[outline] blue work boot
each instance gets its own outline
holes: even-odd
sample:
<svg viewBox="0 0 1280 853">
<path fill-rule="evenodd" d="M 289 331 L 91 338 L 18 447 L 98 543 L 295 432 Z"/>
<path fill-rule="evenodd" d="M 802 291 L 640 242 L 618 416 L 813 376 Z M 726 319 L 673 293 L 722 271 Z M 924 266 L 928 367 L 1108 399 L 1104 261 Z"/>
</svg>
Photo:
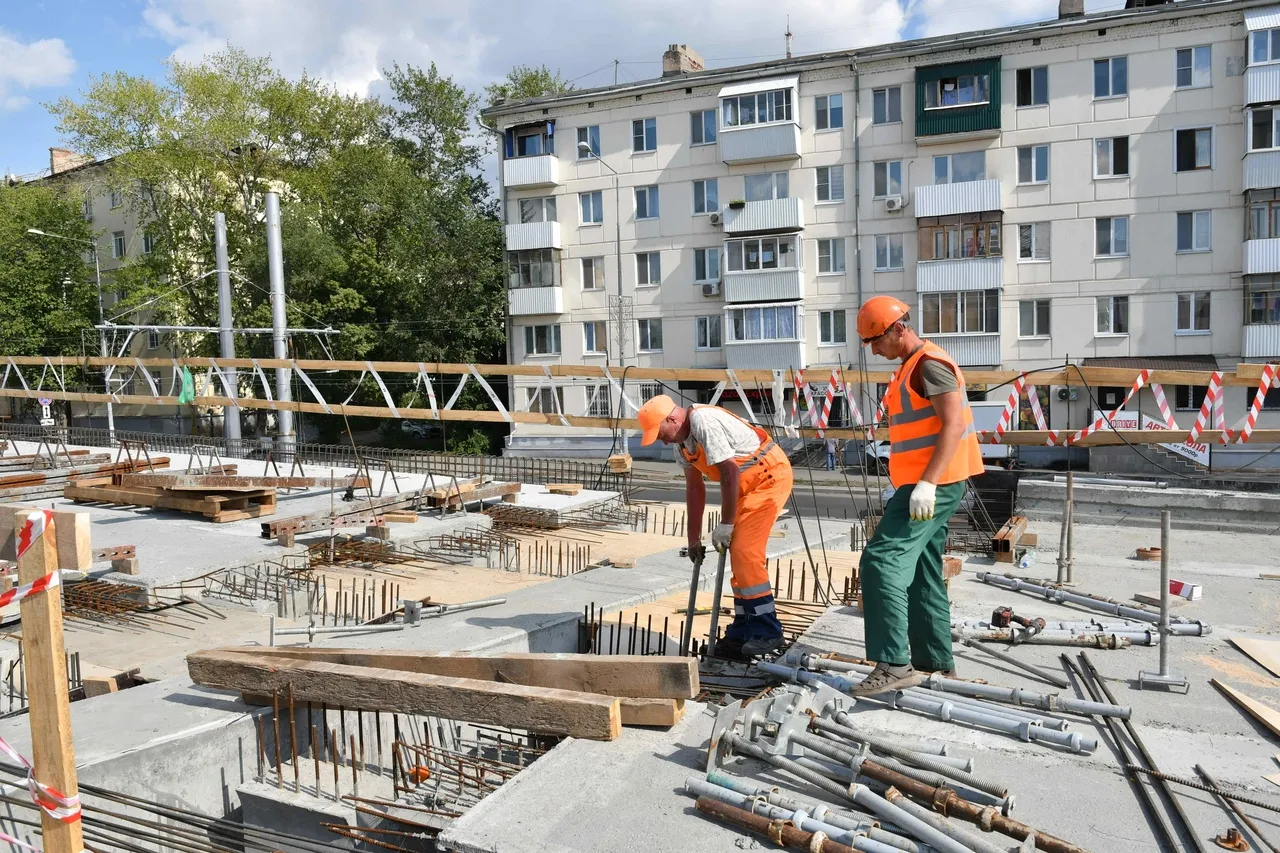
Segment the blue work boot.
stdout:
<svg viewBox="0 0 1280 853">
<path fill-rule="evenodd" d="M 735 598 L 735 619 L 725 630 L 723 639 L 715 645 L 715 657 L 738 660 L 747 660 L 776 651 L 784 646 L 783 629 L 777 618 L 773 595 L 751 599 Z"/>
</svg>

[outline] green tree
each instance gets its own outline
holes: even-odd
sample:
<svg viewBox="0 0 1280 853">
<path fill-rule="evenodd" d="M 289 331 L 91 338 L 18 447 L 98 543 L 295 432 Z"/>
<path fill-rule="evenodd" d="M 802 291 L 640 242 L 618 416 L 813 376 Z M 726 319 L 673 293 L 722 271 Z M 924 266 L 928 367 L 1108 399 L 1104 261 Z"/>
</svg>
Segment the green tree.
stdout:
<svg viewBox="0 0 1280 853">
<path fill-rule="evenodd" d="M 573 84 L 563 78 L 559 69 L 553 72 L 545 65 L 533 66 L 519 65 L 512 68 L 504 79 L 486 86 L 484 91 L 488 106 L 492 106 L 500 100 L 516 101 L 564 94 L 574 90 Z"/>
</svg>

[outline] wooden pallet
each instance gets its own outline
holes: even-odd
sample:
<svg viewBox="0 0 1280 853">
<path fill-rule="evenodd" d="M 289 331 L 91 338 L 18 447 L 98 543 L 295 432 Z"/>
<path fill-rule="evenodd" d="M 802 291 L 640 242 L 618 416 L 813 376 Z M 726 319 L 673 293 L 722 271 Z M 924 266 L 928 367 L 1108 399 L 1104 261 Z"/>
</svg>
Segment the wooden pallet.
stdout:
<svg viewBox="0 0 1280 853">
<path fill-rule="evenodd" d="M 177 491 L 163 488 L 135 486 L 127 487 L 113 486 L 109 478 L 90 480 L 80 480 L 67 486 L 64 491 L 64 497 L 79 503 L 99 502 L 120 505 L 146 506 L 198 514 L 215 523 L 224 523 L 272 515 L 276 512 L 276 489 L 268 488 L 246 491 L 221 492 L 216 489 L 205 491 Z"/>
</svg>

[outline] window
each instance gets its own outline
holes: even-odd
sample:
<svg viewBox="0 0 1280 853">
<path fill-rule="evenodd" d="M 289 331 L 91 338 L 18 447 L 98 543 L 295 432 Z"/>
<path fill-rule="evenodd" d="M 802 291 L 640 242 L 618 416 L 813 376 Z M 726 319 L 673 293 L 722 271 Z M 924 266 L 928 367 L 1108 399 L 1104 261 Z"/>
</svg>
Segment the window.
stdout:
<svg viewBox="0 0 1280 853">
<path fill-rule="evenodd" d="M 518 201 L 520 220 L 522 224 L 556 221 L 556 200 L 554 196 L 527 199 L 522 199 Z"/>
<path fill-rule="evenodd" d="M 1176 50 L 1175 67 L 1175 88 L 1192 88 L 1209 86 L 1211 82 L 1211 49 L 1208 45 Z"/>
<path fill-rule="evenodd" d="M 637 324 L 638 328 L 637 349 L 642 352 L 659 352 L 663 350 L 662 329 L 662 319 L 638 319 Z"/>
<path fill-rule="evenodd" d="M 817 184 L 817 200 L 821 202 L 837 202 L 845 199 L 843 166 L 832 166 L 816 168 Z"/>
<path fill-rule="evenodd" d="M 788 88 L 773 91 L 749 94 L 722 99 L 722 120 L 725 127 L 733 127 L 789 121 L 793 120 L 792 105 L 792 90 Z"/>
<path fill-rule="evenodd" d="M 1019 301 L 1019 337 L 1029 338 L 1034 337 L 1048 337 L 1050 333 L 1050 300 L 1045 299 Z"/>
<path fill-rule="evenodd" d="M 955 154 L 934 156 L 934 184 L 961 183 L 985 179 L 985 152 L 978 151 Z"/>
<path fill-rule="evenodd" d="M 730 314 L 732 325 L 732 341 L 767 340 L 794 340 L 798 337 L 796 324 L 797 310 L 795 305 L 771 305 L 758 307 L 733 309 Z"/>
<path fill-rule="evenodd" d="M 561 351 L 561 333 L 559 324 L 528 326 L 524 327 L 525 337 L 525 350 L 527 355 L 559 355 Z"/>
<path fill-rule="evenodd" d="M 545 387 L 526 389 L 528 406 L 528 411 L 532 413 L 552 414 L 564 412 L 564 387 L 549 388 Z"/>
<path fill-rule="evenodd" d="M 764 201 L 787 198 L 789 194 L 789 181 L 787 172 L 777 172 L 745 176 L 745 200 L 749 202 L 756 201 Z"/>
<path fill-rule="evenodd" d="M 124 232 L 114 232 L 112 236 L 112 258 L 119 259 L 126 257 L 126 244 Z"/>
<path fill-rule="evenodd" d="M 584 344 L 584 354 L 602 354 L 607 352 L 607 338 L 605 321 L 583 322 Z"/>
<path fill-rule="evenodd" d="M 607 418 L 611 416 L 611 387 L 607 384 L 595 384 L 586 388 L 587 400 L 587 417 Z"/>
<path fill-rule="evenodd" d="M 664 394 L 665 390 L 660 382 L 645 382 L 639 384 L 638 397 L 641 405 L 657 396 Z"/>
<path fill-rule="evenodd" d="M 1017 148 L 1018 170 L 1018 184 L 1040 184 L 1049 182 L 1049 145 L 1044 145 L 1021 147 Z"/>
<path fill-rule="evenodd" d="M 1252 38 L 1251 64 L 1257 64 L 1280 60 L 1280 29 L 1253 31 Z"/>
<path fill-rule="evenodd" d="M 1275 276 L 1259 277 L 1250 277 L 1246 286 L 1246 308 L 1245 321 L 1249 324 L 1280 324 L 1280 277 Z"/>
<path fill-rule="evenodd" d="M 1095 219 L 1096 237 L 1095 255 L 1099 257 L 1128 255 L 1128 244 L 1127 240 L 1128 224 L 1128 216 L 1124 217 L 1104 217 Z"/>
<path fill-rule="evenodd" d="M 1267 392 L 1264 398 L 1262 409 L 1270 411 L 1280 410 L 1280 389 L 1274 388 L 1270 388 Z M 1250 388 L 1247 396 L 1246 405 L 1246 410 L 1251 409 L 1256 398 L 1257 388 Z"/>
<path fill-rule="evenodd" d="M 1252 109 L 1250 123 L 1251 127 L 1250 140 L 1250 150 L 1264 150 L 1276 148 L 1280 148 L 1280 110 L 1270 109 Z"/>
<path fill-rule="evenodd" d="M 581 213 L 581 224 L 586 225 L 601 224 L 603 215 L 602 191 L 579 193 Z"/>
<path fill-rule="evenodd" d="M 873 124 L 898 123 L 902 121 L 901 100 L 901 87 L 895 87 L 886 88 L 873 90 Z"/>
<path fill-rule="evenodd" d="M 989 74 L 948 77 L 926 82 L 924 88 L 926 110 L 989 103 Z"/>
<path fill-rule="evenodd" d="M 1096 298 L 1096 334 L 1128 334 L 1128 296 L 1102 296 Z"/>
<path fill-rule="evenodd" d="M 1280 236 L 1280 201 L 1252 203 L 1249 208 L 1248 240 L 1267 239 Z"/>
<path fill-rule="evenodd" d="M 1125 96 L 1127 92 L 1127 57 L 1122 57 L 1094 60 L 1094 95 L 1096 99 Z"/>
<path fill-rule="evenodd" d="M 722 348 L 722 317 L 715 315 L 710 316 L 703 316 L 695 318 L 695 348 L 700 350 L 717 349 Z"/>
<path fill-rule="evenodd" d="M 829 345 L 845 344 L 847 340 L 846 333 L 846 312 L 843 310 L 819 311 L 819 320 L 820 344 Z"/>
<path fill-rule="evenodd" d="M 843 238 L 821 239 L 817 240 L 818 254 L 818 274 L 833 274 L 845 272 L 845 242 Z"/>
<path fill-rule="evenodd" d="M 514 157 L 525 157 L 536 156 L 554 153 L 554 136 L 548 132 L 550 125 L 529 126 L 507 132 L 514 136 Z"/>
<path fill-rule="evenodd" d="M 91 195 L 86 194 L 82 201 L 82 209 L 83 217 L 88 221 L 93 221 L 93 199 Z"/>
<path fill-rule="evenodd" d="M 509 287 L 513 289 L 523 287 L 546 287 L 558 285 L 558 272 L 560 256 L 559 250 L 549 248 L 511 252 L 507 252 L 509 280 Z"/>
<path fill-rule="evenodd" d="M 843 110 L 841 93 L 815 97 L 815 130 L 821 130 L 838 129 L 843 127 Z"/>
<path fill-rule="evenodd" d="M 991 212 L 980 214 L 964 214 L 945 217 L 923 217 L 918 219 L 918 256 L 921 261 L 968 258 L 995 257 L 1002 255 L 1000 212 Z"/>
<path fill-rule="evenodd" d="M 899 270 L 903 268 L 903 234 L 875 235 L 875 271 Z"/>
<path fill-rule="evenodd" d="M 1047 67 L 1030 68 L 1018 69 L 1016 73 L 1016 106 L 1021 107 L 1048 104 L 1048 76 Z"/>
<path fill-rule="evenodd" d="M 1177 236 L 1177 252 L 1206 252 L 1211 250 L 1211 211 L 1178 212 L 1176 220 Z"/>
<path fill-rule="evenodd" d="M 1180 333 L 1206 333 L 1210 331 L 1210 292 L 1181 293 L 1177 294 L 1177 313 L 1176 330 Z"/>
<path fill-rule="evenodd" d="M 600 129 L 598 125 L 577 128 L 577 159 L 582 160 L 600 156 Z M 589 146 L 590 151 L 585 151 L 580 147 L 583 142 Z"/>
<path fill-rule="evenodd" d="M 874 163 L 874 196 L 878 198 L 889 196 L 897 196 L 902 194 L 902 161 L 883 161 Z"/>
<path fill-rule="evenodd" d="M 1197 411 L 1202 407 L 1207 391 L 1207 386 L 1200 386 L 1180 385 L 1175 387 L 1175 410 L 1192 410 Z"/>
<path fill-rule="evenodd" d="M 719 210 L 718 195 L 718 179 L 708 179 L 706 180 L 697 180 L 693 182 L 694 214 L 700 214 L 712 213 Z"/>
<path fill-rule="evenodd" d="M 661 257 L 660 252 L 636 253 L 637 271 L 637 286 L 641 287 L 648 286 L 658 286 L 661 282 Z"/>
<path fill-rule="evenodd" d="M 923 334 L 999 333 L 1000 293 L 998 289 L 981 291 L 970 291 L 920 294 L 922 313 L 921 326 Z"/>
<path fill-rule="evenodd" d="M 767 237 L 728 241 L 726 245 L 728 266 L 729 272 L 779 269 L 799 269 L 799 258 L 796 249 L 796 236 L 787 237 Z"/>
<path fill-rule="evenodd" d="M 659 208 L 658 189 L 656 185 L 635 188 L 635 219 L 650 219 L 659 217 Z"/>
<path fill-rule="evenodd" d="M 155 246 L 155 239 L 149 232 L 144 232 L 142 238 L 142 251 L 145 256 L 151 254 Z"/>
<path fill-rule="evenodd" d="M 601 257 L 594 257 L 581 259 L 582 277 L 582 289 L 588 291 L 603 290 L 605 286 L 605 259 Z"/>
<path fill-rule="evenodd" d="M 149 330 L 147 340 L 147 349 L 154 350 L 161 348 L 161 336 L 159 332 L 155 330 Z"/>
<path fill-rule="evenodd" d="M 116 209 L 121 207 L 123 202 L 121 190 L 113 189 L 109 192 L 110 209 Z"/>
<path fill-rule="evenodd" d="M 1129 175 L 1129 138 L 1125 136 L 1095 139 L 1094 154 L 1094 178 L 1126 177 Z"/>
<path fill-rule="evenodd" d="M 1050 256 L 1050 224 L 1046 222 L 1040 222 L 1019 225 L 1019 259 L 1028 261 L 1043 260 L 1048 260 Z"/>
<path fill-rule="evenodd" d="M 1209 169 L 1212 167 L 1212 128 L 1195 128 L 1193 129 L 1181 129 L 1175 131 L 1175 171 L 1180 172 Z"/>
<path fill-rule="evenodd" d="M 632 123 L 633 152 L 647 152 L 656 150 L 657 145 L 656 124 L 656 118 L 634 119 Z"/>
<path fill-rule="evenodd" d="M 720 280 L 720 250 L 715 248 L 694 249 L 695 272 L 694 277 L 694 282 L 714 282 Z"/>
<path fill-rule="evenodd" d="M 717 142 L 717 122 L 716 109 L 691 112 L 690 116 L 691 122 L 691 144 L 696 145 L 711 144 Z"/>
</svg>

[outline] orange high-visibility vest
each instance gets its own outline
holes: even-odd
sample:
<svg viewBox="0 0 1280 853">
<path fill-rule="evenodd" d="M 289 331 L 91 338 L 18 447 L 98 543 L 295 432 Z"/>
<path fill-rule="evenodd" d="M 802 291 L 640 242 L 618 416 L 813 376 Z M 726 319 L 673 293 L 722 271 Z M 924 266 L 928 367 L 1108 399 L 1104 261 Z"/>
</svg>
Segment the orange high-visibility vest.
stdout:
<svg viewBox="0 0 1280 853">
<path fill-rule="evenodd" d="M 754 453 L 734 458 L 740 471 L 745 471 L 758 463 L 772 449 L 776 446 L 768 432 L 763 429 L 748 422 L 727 409 L 721 409 L 752 429 L 760 440 L 760 446 Z M 677 451 L 686 464 L 690 465 L 714 482 L 719 482 L 721 477 L 718 466 L 709 464 L 706 458 L 705 449 L 699 443 L 694 454 L 687 453 L 682 443 L 677 446 Z M 695 405 L 688 407 L 692 410 L 701 408 L 718 408 L 718 407 Z"/>
<path fill-rule="evenodd" d="M 932 457 L 942 428 L 942 423 L 929 399 L 917 393 L 911 386 L 910 377 L 925 358 L 931 358 L 949 365 L 956 375 L 963 404 L 964 431 L 959 447 L 935 485 L 959 482 L 983 472 L 984 467 L 971 409 L 965 391 L 965 380 L 959 367 L 944 349 L 926 340 L 922 347 L 907 360 L 892 379 L 884 399 L 889 421 L 890 454 L 889 473 L 891 481 L 896 488 L 919 482 Z"/>
</svg>

